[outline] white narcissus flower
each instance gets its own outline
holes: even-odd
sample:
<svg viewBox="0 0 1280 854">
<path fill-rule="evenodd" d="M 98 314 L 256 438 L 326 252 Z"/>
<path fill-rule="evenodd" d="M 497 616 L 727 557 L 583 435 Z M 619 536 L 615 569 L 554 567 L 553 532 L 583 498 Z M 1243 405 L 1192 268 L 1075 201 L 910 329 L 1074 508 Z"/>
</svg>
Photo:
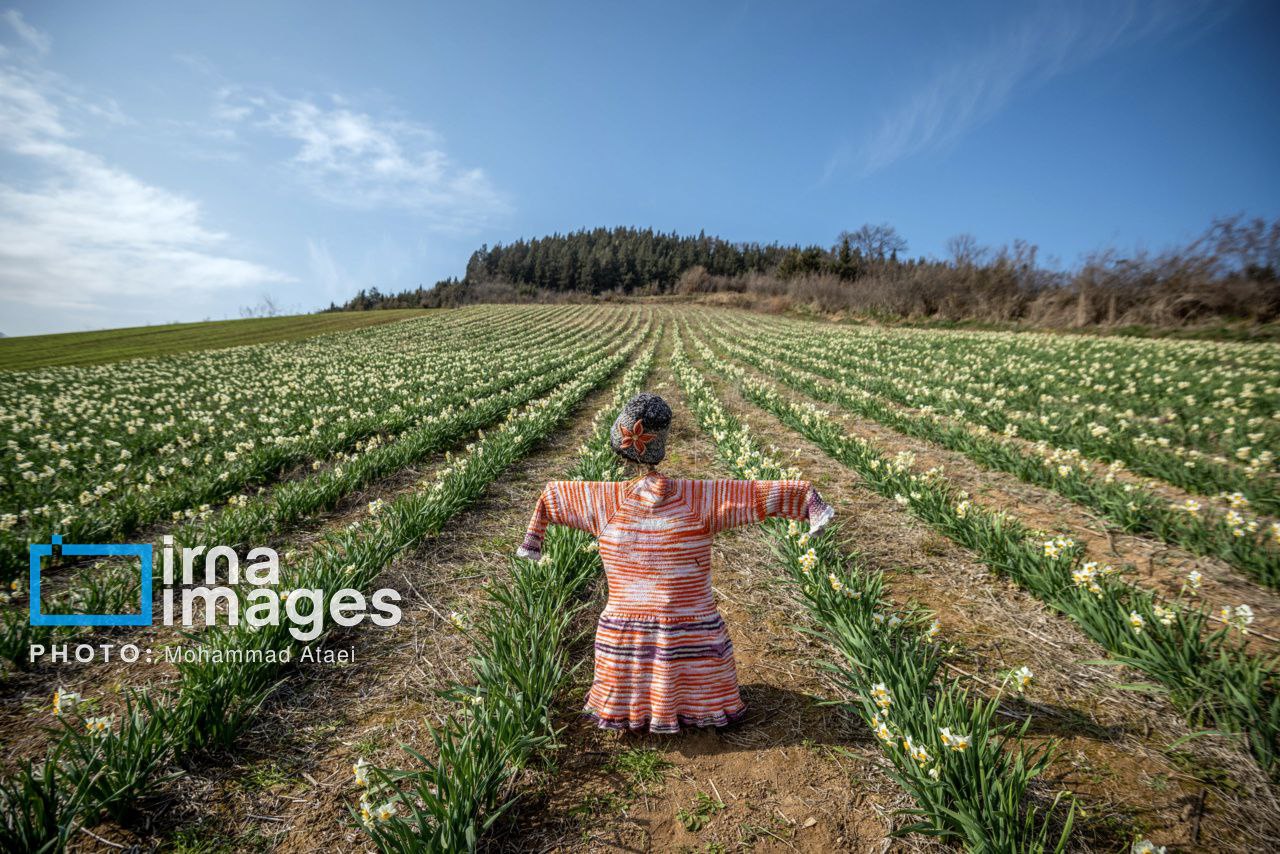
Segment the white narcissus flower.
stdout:
<svg viewBox="0 0 1280 854">
<path fill-rule="evenodd" d="M 53 715 L 60 716 L 63 712 L 72 709 L 80 698 L 79 694 L 58 689 L 54 692 L 52 706 L 53 704 Z"/>
<path fill-rule="evenodd" d="M 1103 591 L 1097 580 L 1099 574 L 1097 562 L 1086 562 L 1072 572 L 1073 583 L 1077 586 L 1097 595 L 1101 595 Z"/>
<path fill-rule="evenodd" d="M 1247 632 L 1247 628 L 1255 619 L 1253 609 L 1247 603 L 1233 607 L 1223 605 L 1218 614 L 1223 621 L 1243 633 Z"/>
<path fill-rule="evenodd" d="M 923 765 L 930 761 L 930 756 L 923 746 L 916 745 L 910 736 L 906 736 L 902 742 L 903 749 L 914 759 L 919 763 Z"/>
<path fill-rule="evenodd" d="M 971 735 L 952 734 L 949 727 L 941 727 L 939 731 L 943 744 L 952 750 L 958 752 L 962 752 L 970 746 L 971 742 Z"/>
<path fill-rule="evenodd" d="M 1024 691 L 1031 683 L 1034 677 L 1033 673 L 1029 667 L 1024 665 L 1012 671 L 1011 676 L 1015 683 L 1016 688 L 1020 692 Z"/>
<path fill-rule="evenodd" d="M 86 717 L 85 724 L 87 732 L 91 735 L 101 737 L 105 737 L 111 734 L 112 716 Z"/>
</svg>

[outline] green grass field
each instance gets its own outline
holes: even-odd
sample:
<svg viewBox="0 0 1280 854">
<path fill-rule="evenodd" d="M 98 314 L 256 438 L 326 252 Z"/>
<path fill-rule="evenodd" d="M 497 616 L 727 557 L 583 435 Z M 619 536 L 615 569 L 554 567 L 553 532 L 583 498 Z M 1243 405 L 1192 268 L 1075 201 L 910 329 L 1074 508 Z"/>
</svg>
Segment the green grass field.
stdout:
<svg viewBox="0 0 1280 854">
<path fill-rule="evenodd" d="M 366 312 L 349 312 L 174 324 L 0 339 L 0 369 L 23 370 L 48 366 L 90 364 L 257 343 L 292 340 L 396 321 L 426 313 L 419 309 L 395 309 Z"/>
</svg>

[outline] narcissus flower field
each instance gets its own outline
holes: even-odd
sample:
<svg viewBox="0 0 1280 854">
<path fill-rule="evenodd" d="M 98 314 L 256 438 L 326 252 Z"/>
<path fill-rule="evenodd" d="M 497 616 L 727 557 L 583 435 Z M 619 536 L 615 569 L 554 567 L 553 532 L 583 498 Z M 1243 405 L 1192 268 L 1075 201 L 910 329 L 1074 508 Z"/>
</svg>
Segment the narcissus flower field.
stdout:
<svg viewBox="0 0 1280 854">
<path fill-rule="evenodd" d="M 1057 851 L 1270 850 L 1280 838 L 1280 473 L 1280 348 L 1274 345 L 850 326 L 716 309 L 646 305 L 474 306 L 316 338 L 101 364 L 0 372 L 0 573 L 6 588 L 0 639 L 1 850 L 140 850 L 886 850 Z M 603 594 L 600 559 L 589 534 L 553 527 L 536 564 L 513 557 L 533 502 L 546 479 L 626 479 L 607 432 L 621 404 L 642 388 L 662 393 L 677 413 L 664 472 L 672 476 L 811 479 L 835 507 L 837 525 L 815 537 L 784 521 L 723 538 L 713 569 L 751 715 L 731 730 L 666 737 L 598 734 L 576 715 L 591 671 L 590 629 Z M 331 623 L 305 643 L 283 625 L 252 626 L 212 612 L 196 627 L 31 625 L 28 545 L 61 541 L 173 548 L 269 546 L 280 553 L 280 599 L 344 590 L 396 590 L 405 616 L 397 625 Z M 40 570 L 45 613 L 136 613 L 141 579 L 127 560 L 56 555 Z"/>
</svg>

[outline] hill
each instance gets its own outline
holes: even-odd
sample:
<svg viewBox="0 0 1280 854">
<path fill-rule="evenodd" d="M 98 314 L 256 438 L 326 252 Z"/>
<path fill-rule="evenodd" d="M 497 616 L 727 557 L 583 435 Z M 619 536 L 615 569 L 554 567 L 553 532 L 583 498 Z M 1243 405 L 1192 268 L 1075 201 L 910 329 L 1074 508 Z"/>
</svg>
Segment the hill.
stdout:
<svg viewBox="0 0 1280 854">
<path fill-rule="evenodd" d="M 174 324 L 8 338 L 0 341 L 0 370 L 23 370 L 48 366 L 91 364 L 272 341 L 292 340 L 394 321 L 422 314 L 421 309 L 363 314 L 319 314 Z"/>
</svg>

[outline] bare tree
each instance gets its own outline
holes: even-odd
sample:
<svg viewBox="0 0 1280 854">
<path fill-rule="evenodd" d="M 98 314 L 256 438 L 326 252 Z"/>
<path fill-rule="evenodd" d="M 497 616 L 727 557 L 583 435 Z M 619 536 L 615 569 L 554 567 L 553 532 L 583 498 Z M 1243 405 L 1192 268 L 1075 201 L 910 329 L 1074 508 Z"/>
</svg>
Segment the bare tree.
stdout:
<svg viewBox="0 0 1280 854">
<path fill-rule="evenodd" d="M 238 310 L 241 318 L 263 318 L 281 316 L 282 312 L 275 297 L 270 294 L 263 294 L 259 304 L 252 306 L 243 306 Z"/>
<path fill-rule="evenodd" d="M 1208 244 L 1210 249 L 1216 256 L 1215 260 L 1223 272 L 1239 272 L 1259 278 L 1275 277 L 1280 271 L 1280 219 L 1270 223 L 1261 218 L 1246 220 L 1241 214 L 1215 219 L 1207 233 L 1199 242 Z"/>
<path fill-rule="evenodd" d="M 854 232 L 844 231 L 839 236 L 839 242 L 849 241 L 850 245 L 861 252 L 863 256 L 876 260 L 882 260 L 905 253 L 908 243 L 888 222 L 876 225 L 867 223 Z"/>
<path fill-rule="evenodd" d="M 988 254 L 988 250 L 980 246 L 973 234 L 963 233 L 949 238 L 945 244 L 957 267 L 970 267 L 982 264 Z"/>
</svg>

